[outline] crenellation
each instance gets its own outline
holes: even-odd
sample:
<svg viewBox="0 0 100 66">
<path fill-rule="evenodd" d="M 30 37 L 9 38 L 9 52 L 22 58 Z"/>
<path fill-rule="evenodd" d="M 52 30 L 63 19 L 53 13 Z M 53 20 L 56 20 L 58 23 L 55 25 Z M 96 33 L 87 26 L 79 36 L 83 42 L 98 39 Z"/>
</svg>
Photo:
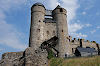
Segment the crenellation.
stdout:
<svg viewBox="0 0 100 66">
<path fill-rule="evenodd" d="M 76 38 L 72 39 L 76 41 Z"/>
<path fill-rule="evenodd" d="M 69 36 L 68 33 L 67 16 L 67 10 L 58 5 L 54 10 L 47 10 L 43 4 L 39 3 L 35 3 L 31 8 L 31 20 L 30 31 L 29 42 L 29 46 L 25 51 L 17 52 L 8 52 L 3 54 L 2 56 L 2 60 L 0 60 L 0 66 L 48 66 L 48 60 L 49 52 L 51 51 L 53 52 L 53 56 L 55 57 L 59 57 L 64 58 L 71 57 L 76 56 L 74 57 L 81 56 L 87 56 L 92 54 L 93 55 L 98 55 L 96 54 L 100 55 L 100 45 L 95 42 L 96 41 L 91 41 L 91 42 L 88 40 L 77 38 L 79 39 L 75 38 L 72 39 L 72 36 Z M 89 50 L 93 51 L 91 52 L 87 51 Z"/>
<path fill-rule="evenodd" d="M 70 43 L 72 41 L 72 37 L 70 36 L 68 38 Z"/>
<path fill-rule="evenodd" d="M 87 40 L 85 41 L 89 42 L 91 41 Z"/>
<path fill-rule="evenodd" d="M 80 38 L 78 38 L 78 41 L 80 41 Z"/>
<path fill-rule="evenodd" d="M 21 52 L 9 52 L 5 53 L 2 55 L 2 59 L 12 59 L 19 58 L 23 56 L 23 51 Z"/>
</svg>

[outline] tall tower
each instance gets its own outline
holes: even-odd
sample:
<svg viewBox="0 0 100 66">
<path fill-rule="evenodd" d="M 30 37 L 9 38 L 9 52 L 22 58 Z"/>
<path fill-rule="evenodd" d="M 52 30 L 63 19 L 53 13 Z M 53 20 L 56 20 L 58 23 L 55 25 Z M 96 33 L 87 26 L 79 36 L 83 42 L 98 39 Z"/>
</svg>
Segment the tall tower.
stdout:
<svg viewBox="0 0 100 66">
<path fill-rule="evenodd" d="M 66 15 L 67 11 L 63 8 L 58 5 L 53 11 L 53 17 L 56 22 L 57 26 L 57 37 L 59 38 L 58 43 L 58 48 L 59 52 L 58 56 L 63 58 L 69 54 L 68 51 L 69 44 L 68 41 L 67 36 L 68 38 L 68 29 L 67 22 L 66 17 L 67 19 Z"/>
<path fill-rule="evenodd" d="M 45 23 L 42 21 L 44 21 L 45 13 L 45 9 L 44 5 L 40 3 L 38 3 L 34 4 L 31 8 L 31 22 L 30 33 L 29 46 L 30 47 L 31 47 L 35 50 L 40 47 L 40 46 L 45 39 L 44 38 L 44 27 Z"/>
</svg>

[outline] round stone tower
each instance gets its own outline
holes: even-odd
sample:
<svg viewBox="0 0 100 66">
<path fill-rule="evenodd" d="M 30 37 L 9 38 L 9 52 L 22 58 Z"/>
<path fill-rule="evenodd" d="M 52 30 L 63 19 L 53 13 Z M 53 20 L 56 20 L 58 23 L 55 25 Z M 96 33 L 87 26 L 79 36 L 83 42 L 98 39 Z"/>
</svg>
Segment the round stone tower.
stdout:
<svg viewBox="0 0 100 66">
<path fill-rule="evenodd" d="M 44 21 L 45 13 L 45 8 L 43 4 L 39 3 L 35 3 L 31 8 L 31 21 L 30 34 L 29 43 L 29 47 L 31 47 L 35 50 L 40 47 L 41 43 L 45 40 L 43 34 L 44 36 L 43 32 L 44 34 L 44 27 L 45 23 L 42 21 Z"/>
<path fill-rule="evenodd" d="M 58 48 L 59 52 L 58 56 L 63 58 L 68 56 L 69 53 L 68 52 L 69 48 L 68 50 L 69 45 L 68 38 L 67 40 L 68 35 L 68 31 L 67 20 L 66 21 L 67 16 L 66 15 L 67 11 L 63 8 L 58 5 L 53 11 L 53 17 L 56 22 L 57 26 L 57 35 L 59 39 L 58 42 Z"/>
</svg>

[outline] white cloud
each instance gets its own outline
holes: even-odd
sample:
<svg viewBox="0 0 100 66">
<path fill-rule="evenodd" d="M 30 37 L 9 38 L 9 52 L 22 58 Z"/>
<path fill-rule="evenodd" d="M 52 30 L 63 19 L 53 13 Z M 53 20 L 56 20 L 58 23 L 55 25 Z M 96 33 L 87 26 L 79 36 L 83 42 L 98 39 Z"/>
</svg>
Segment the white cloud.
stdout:
<svg viewBox="0 0 100 66">
<path fill-rule="evenodd" d="M 79 30 L 83 28 L 83 25 L 75 23 L 73 24 L 69 24 L 69 33 L 77 32 Z"/>
<path fill-rule="evenodd" d="M 60 5 L 60 3 L 58 2 L 55 4 Z"/>
<path fill-rule="evenodd" d="M 78 9 L 80 5 L 78 4 L 78 0 L 62 0 L 62 5 L 60 6 L 62 6 L 67 10 L 68 22 L 69 22 L 75 18 L 77 9 Z"/>
<path fill-rule="evenodd" d="M 0 48 L 0 53 L 2 53 L 5 49 L 4 48 Z"/>
<path fill-rule="evenodd" d="M 93 25 L 89 24 L 85 24 L 86 27 L 91 27 Z"/>
<path fill-rule="evenodd" d="M 14 0 L 9 0 L 3 1 L 5 0 L 0 0 L 0 44 L 11 47 L 12 48 L 18 49 L 22 50 L 26 48 L 26 45 L 24 44 L 23 43 L 21 40 L 22 33 L 21 33 L 17 30 L 16 29 L 13 25 L 7 23 L 6 21 L 6 17 L 7 17 L 5 13 L 6 10 L 6 12 L 10 11 L 10 9 L 14 8 L 15 9 L 20 6 L 20 5 L 25 3 L 25 0 L 18 0 L 12 1 Z"/>
<path fill-rule="evenodd" d="M 96 30 L 92 30 L 91 32 L 90 30 L 91 34 L 93 34 L 97 31 Z"/>
<path fill-rule="evenodd" d="M 99 16 L 100 14 L 100 12 L 96 12 L 96 15 Z"/>
<path fill-rule="evenodd" d="M 80 20 L 77 20 L 78 23 L 80 23 Z"/>
<path fill-rule="evenodd" d="M 75 23 L 73 24 L 69 24 L 69 35 L 74 36 L 72 37 L 82 38 L 86 38 L 88 36 L 86 35 L 81 33 L 77 33 L 77 31 L 82 29 L 84 26 L 84 25 L 79 24 Z"/>
<path fill-rule="evenodd" d="M 97 29 L 100 29 L 100 26 L 97 26 Z"/>
<path fill-rule="evenodd" d="M 99 16 L 100 14 L 100 12 L 96 12 L 96 15 Z"/>
<path fill-rule="evenodd" d="M 1 21 L 0 24 L 0 32 L 1 30 L 0 35 L 0 44 L 2 44 L 8 46 L 12 48 L 19 49 L 21 50 L 26 48 L 26 45 L 21 42 L 20 40 L 21 36 L 24 36 L 14 28 L 11 24 L 7 24 L 5 21 Z"/>
<path fill-rule="evenodd" d="M 94 7 L 94 5 L 90 4 L 89 6 L 84 9 L 87 10 L 88 10 Z"/>
<path fill-rule="evenodd" d="M 80 33 L 70 33 L 70 35 L 74 36 L 72 37 L 81 38 L 86 38 L 87 36 L 87 35 Z"/>
<path fill-rule="evenodd" d="M 86 12 L 82 12 L 83 15 L 86 15 Z"/>
<path fill-rule="evenodd" d="M 94 7 L 94 4 L 95 0 L 83 0 L 82 4 L 83 3 L 85 3 L 85 10 L 88 10 Z"/>
<path fill-rule="evenodd" d="M 7 11 L 11 9 L 12 9 L 12 7 L 16 9 L 17 8 L 19 8 L 17 7 L 23 4 L 25 4 L 26 0 L 6 0 L 6 1 L 4 0 L 0 0 L 0 9 L 5 10 L 6 11 L 7 9 Z"/>
<path fill-rule="evenodd" d="M 1 9 L 0 11 L 0 20 L 4 20 L 6 17 L 3 11 Z"/>
<path fill-rule="evenodd" d="M 2 50 L 4 49 L 0 49 L 0 53 Z"/>
</svg>

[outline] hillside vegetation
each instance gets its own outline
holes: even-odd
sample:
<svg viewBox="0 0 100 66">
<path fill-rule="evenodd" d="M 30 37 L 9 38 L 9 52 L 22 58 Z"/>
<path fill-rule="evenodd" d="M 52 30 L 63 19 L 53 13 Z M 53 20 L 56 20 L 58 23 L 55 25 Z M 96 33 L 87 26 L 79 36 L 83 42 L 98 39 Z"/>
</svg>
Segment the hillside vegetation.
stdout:
<svg viewBox="0 0 100 66">
<path fill-rule="evenodd" d="M 49 60 L 49 66 L 100 66 L 100 56 L 95 56 L 91 57 L 87 57 L 73 58 L 67 59 L 57 58 L 53 58 Z"/>
</svg>

